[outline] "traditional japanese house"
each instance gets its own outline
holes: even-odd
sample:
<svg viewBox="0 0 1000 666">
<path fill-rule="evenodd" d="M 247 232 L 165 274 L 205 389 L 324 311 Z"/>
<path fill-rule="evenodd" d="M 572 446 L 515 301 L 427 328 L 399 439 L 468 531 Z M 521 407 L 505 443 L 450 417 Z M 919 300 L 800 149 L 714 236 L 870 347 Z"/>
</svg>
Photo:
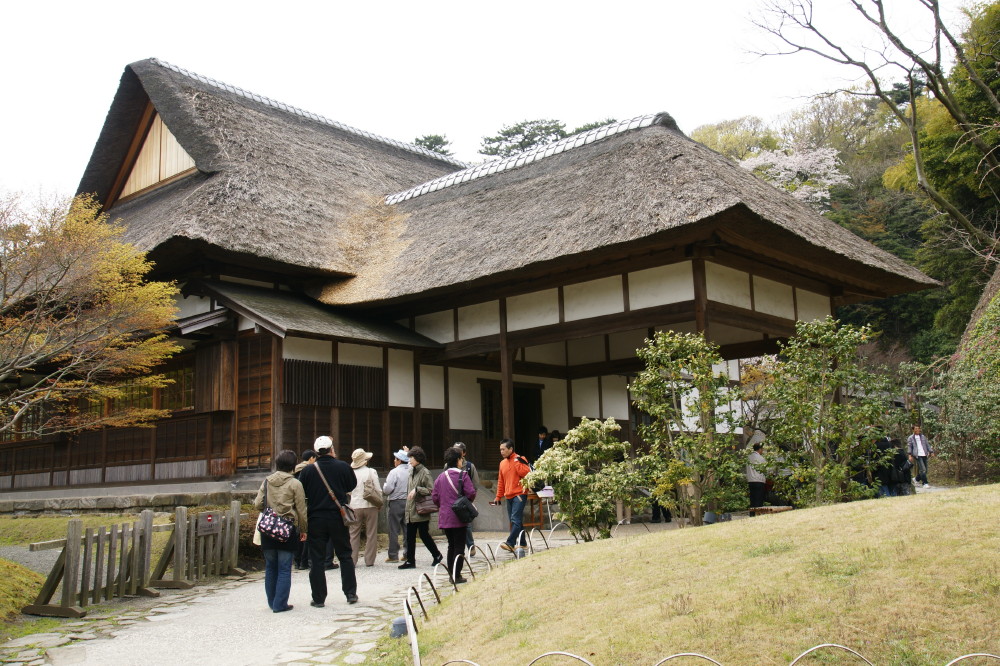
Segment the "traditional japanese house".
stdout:
<svg viewBox="0 0 1000 666">
<path fill-rule="evenodd" d="M 799 321 L 829 316 L 837 305 L 926 288 L 934 281 L 682 134 L 668 114 L 648 115 L 613 124 L 513 157 L 472 167 L 417 147 L 380 137 L 151 59 L 128 65 L 78 191 L 96 194 L 107 210 L 128 226 L 128 239 L 150 253 L 156 277 L 184 285 L 175 335 L 186 349 L 166 367 L 175 385 L 134 399 L 173 410 L 153 428 L 106 429 L 73 437 L 0 443 L 0 488 L 92 485 L 216 477 L 270 469 L 276 450 L 307 448 L 320 433 L 333 435 L 342 456 L 358 445 L 374 451 L 373 466 L 386 466 L 400 444 L 422 444 L 436 465 L 447 443 L 463 440 L 480 467 L 496 465 L 496 440 L 507 435 L 526 445 L 540 423 L 565 431 L 583 416 L 618 419 L 627 438 L 636 434 L 626 383 L 639 366 L 634 351 L 656 329 L 700 331 L 721 346 L 735 380 L 740 359 L 774 350 Z"/>
</svg>

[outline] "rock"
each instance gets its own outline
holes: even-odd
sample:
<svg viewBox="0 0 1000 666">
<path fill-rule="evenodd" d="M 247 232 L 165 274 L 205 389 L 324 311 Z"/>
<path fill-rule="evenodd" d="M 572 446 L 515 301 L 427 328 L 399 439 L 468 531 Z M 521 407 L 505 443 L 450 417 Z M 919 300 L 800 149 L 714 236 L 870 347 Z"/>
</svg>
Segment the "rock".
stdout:
<svg viewBox="0 0 1000 666">
<path fill-rule="evenodd" d="M 36 634 L 31 634 L 9 642 L 4 645 L 4 647 L 26 647 L 31 646 L 43 649 L 52 648 L 66 644 L 70 639 L 62 634 L 52 633 L 38 633 Z"/>
<path fill-rule="evenodd" d="M 86 647 L 82 645 L 75 646 L 59 647 L 48 650 L 46 657 L 49 663 L 55 666 L 60 666 L 85 663 L 87 655 Z"/>
</svg>

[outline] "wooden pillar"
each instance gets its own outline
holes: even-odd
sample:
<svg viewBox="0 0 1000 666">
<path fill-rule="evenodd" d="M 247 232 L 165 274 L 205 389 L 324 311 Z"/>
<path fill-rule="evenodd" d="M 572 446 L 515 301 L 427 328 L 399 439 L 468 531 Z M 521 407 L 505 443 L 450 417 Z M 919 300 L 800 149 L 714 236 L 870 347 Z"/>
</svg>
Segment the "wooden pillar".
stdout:
<svg viewBox="0 0 1000 666">
<path fill-rule="evenodd" d="M 502 422 L 503 438 L 514 439 L 514 401 L 512 368 L 513 360 L 512 353 L 508 345 L 507 335 L 506 310 L 506 299 L 500 299 L 500 354 L 501 388 Z"/>
<path fill-rule="evenodd" d="M 705 263 L 703 259 L 699 258 L 692 259 L 693 275 L 693 282 L 696 330 L 709 339 L 707 308 L 707 287 Z"/>
</svg>

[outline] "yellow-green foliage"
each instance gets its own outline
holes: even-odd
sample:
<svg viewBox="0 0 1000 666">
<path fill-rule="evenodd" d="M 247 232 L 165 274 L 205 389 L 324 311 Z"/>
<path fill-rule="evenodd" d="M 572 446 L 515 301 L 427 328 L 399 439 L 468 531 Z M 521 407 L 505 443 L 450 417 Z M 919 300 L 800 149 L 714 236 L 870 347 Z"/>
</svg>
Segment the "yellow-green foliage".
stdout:
<svg viewBox="0 0 1000 666">
<path fill-rule="evenodd" d="M 33 601 L 44 581 L 44 577 L 16 563 L 0 558 L 0 622 L 5 621 L 19 613 L 22 608 Z"/>
<path fill-rule="evenodd" d="M 495 570 L 431 610 L 431 621 L 418 623 L 423 663 L 438 664 L 461 657 L 485 666 L 525 664 L 546 651 L 565 650 L 585 657 L 594 664 L 650 664 L 670 654 L 689 651 L 705 654 L 724 664 L 786 665 L 802 652 L 821 643 L 834 642 L 859 650 L 873 663 L 890 666 L 939 666 L 963 654 L 996 650 L 1000 642 L 1000 523 L 1000 486 L 993 485 L 820 507 L 730 522 L 576 545 L 544 552 Z M 383 641 L 368 663 L 409 664 L 407 641 Z M 842 654 L 822 663 L 846 663 Z"/>
</svg>

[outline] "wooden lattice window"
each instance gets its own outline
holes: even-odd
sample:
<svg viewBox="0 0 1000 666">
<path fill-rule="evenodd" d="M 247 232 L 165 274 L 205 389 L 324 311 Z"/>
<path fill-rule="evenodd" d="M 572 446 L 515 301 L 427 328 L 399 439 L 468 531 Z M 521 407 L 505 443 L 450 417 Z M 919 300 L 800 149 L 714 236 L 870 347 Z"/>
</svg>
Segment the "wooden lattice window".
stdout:
<svg viewBox="0 0 1000 666">
<path fill-rule="evenodd" d="M 160 408 L 173 411 L 195 409 L 195 357 L 192 353 L 175 360 L 169 368 L 163 372 L 164 376 L 173 381 L 161 389 Z"/>
</svg>

